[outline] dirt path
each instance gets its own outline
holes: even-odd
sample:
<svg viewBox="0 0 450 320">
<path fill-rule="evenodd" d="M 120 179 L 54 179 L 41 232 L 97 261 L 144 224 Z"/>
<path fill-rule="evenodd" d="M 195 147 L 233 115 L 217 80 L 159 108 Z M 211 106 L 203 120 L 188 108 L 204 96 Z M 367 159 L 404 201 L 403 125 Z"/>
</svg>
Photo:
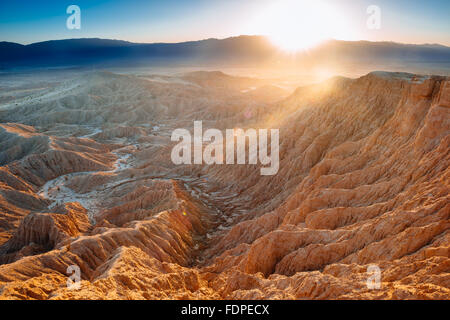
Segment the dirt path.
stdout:
<svg viewBox="0 0 450 320">
<path fill-rule="evenodd" d="M 71 180 L 75 177 L 93 174 L 100 172 L 118 173 L 131 167 L 130 159 L 133 154 L 129 153 L 119 154 L 119 151 L 128 147 L 125 147 L 112 152 L 118 157 L 114 164 L 114 169 L 107 171 L 91 171 L 71 173 L 63 175 L 51 180 L 47 181 L 38 193 L 41 197 L 55 201 L 48 207 L 51 209 L 60 204 L 67 202 L 78 202 L 88 210 L 89 219 L 93 222 L 95 221 L 95 217 L 99 209 L 97 205 L 99 194 L 100 196 L 100 190 L 95 190 L 82 194 L 77 192 L 66 186 L 70 184 Z M 104 185 L 103 190 L 113 187 L 121 181 Z"/>
</svg>

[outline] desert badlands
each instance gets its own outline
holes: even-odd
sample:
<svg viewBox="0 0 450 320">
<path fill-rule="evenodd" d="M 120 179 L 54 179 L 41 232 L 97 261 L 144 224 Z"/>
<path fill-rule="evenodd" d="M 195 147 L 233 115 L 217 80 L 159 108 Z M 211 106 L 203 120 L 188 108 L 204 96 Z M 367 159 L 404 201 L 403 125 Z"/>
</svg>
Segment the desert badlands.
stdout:
<svg viewBox="0 0 450 320">
<path fill-rule="evenodd" d="M 290 90 L 270 80 L 203 71 L 164 75 L 93 71 L 64 77 L 16 78 L 2 82 L 0 95 L 0 299 L 450 299 L 450 78 L 443 76 L 424 76 L 405 73 L 373 72 L 354 79 L 340 77 Z M 279 129 L 279 171 L 273 175 L 260 175 L 261 164 L 219 165 L 175 164 L 171 161 L 172 133 L 176 128 L 191 129 L 200 119 L 204 128 L 256 128 Z M 380 271 L 376 287 L 369 286 L 370 270 Z M 70 286 L 73 270 L 78 270 L 80 279 L 75 289 Z"/>
</svg>

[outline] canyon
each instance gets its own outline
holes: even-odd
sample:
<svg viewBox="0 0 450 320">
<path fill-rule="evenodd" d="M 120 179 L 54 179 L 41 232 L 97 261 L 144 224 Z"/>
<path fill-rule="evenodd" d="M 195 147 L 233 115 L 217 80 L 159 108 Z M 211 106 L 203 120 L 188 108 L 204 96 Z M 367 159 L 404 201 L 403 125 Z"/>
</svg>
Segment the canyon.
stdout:
<svg viewBox="0 0 450 320">
<path fill-rule="evenodd" d="M 230 75 L 219 71 L 201 71 L 167 74 L 91 71 L 78 73 L 24 77 L 17 75 L 0 77 L 0 299 L 450 299 L 450 78 L 445 76 L 376 71 L 356 78 L 337 77 L 297 87 L 286 87 L 287 80 Z M 170 158 L 176 142 L 170 138 L 176 128 L 192 129 L 195 121 L 202 121 L 203 128 L 279 129 L 279 169 L 274 175 L 260 175 L 265 164 L 175 164 Z M 79 266 L 81 279 L 79 290 L 67 287 L 68 266 Z M 368 269 L 375 265 L 382 272 L 378 289 L 367 287 Z"/>
</svg>

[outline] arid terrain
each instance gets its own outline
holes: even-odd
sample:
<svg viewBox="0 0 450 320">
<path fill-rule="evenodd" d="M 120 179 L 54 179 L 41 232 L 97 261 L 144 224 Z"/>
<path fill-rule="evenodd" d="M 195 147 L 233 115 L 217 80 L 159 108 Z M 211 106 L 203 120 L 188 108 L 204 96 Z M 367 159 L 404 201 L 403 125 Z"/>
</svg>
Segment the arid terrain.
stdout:
<svg viewBox="0 0 450 320">
<path fill-rule="evenodd" d="M 372 72 L 357 78 L 334 77 L 325 81 L 299 86 L 285 79 L 257 78 L 202 71 L 167 74 L 91 71 L 27 76 L 15 75 L 0 77 L 0 299 L 450 299 L 450 78 L 446 76 L 427 76 L 404 73 Z M 171 134 L 176 127 L 192 130 L 194 120 L 202 120 L 204 128 L 278 128 L 280 133 L 279 172 L 272 176 L 260 176 L 260 165 L 175 165 L 171 160 Z M 82 280 L 78 289 L 68 288 L 68 266 L 80 267 Z M 368 267 L 374 265 L 382 271 L 380 288 L 368 288 Z"/>
</svg>

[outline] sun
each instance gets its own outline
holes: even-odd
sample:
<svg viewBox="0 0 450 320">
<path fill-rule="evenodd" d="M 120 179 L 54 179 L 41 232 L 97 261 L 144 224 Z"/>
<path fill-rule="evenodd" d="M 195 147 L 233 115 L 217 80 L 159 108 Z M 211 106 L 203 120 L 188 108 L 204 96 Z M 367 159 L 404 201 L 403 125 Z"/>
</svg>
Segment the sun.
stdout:
<svg viewBox="0 0 450 320">
<path fill-rule="evenodd" d="M 260 15 L 256 21 L 256 28 L 261 33 L 267 36 L 273 44 L 285 51 L 291 52 L 295 52 L 311 48 L 328 39 L 335 37 L 338 33 L 342 33 L 342 26 L 336 11 L 327 4 L 319 1 L 287 0 L 280 0 L 267 7 Z"/>
</svg>

